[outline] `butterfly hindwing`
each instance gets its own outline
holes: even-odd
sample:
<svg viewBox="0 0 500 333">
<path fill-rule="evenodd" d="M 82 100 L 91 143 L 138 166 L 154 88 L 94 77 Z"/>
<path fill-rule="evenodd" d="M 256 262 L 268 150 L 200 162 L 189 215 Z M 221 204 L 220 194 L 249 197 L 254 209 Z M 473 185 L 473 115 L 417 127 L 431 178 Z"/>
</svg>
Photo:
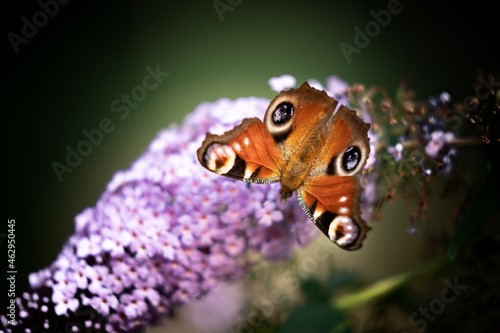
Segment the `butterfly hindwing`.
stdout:
<svg viewBox="0 0 500 333">
<path fill-rule="evenodd" d="M 210 171 L 232 178 L 245 181 L 259 183 L 270 183 L 279 181 L 280 175 L 280 166 L 282 159 L 273 139 L 265 126 L 260 119 L 255 118 L 244 119 L 242 123 L 233 129 L 219 136 L 208 133 L 206 138 L 197 152 L 199 162 Z"/>
<path fill-rule="evenodd" d="M 363 220 L 360 214 L 359 199 L 361 188 L 359 181 L 356 177 L 335 175 L 315 178 L 297 190 L 297 197 L 300 204 L 306 213 L 320 230 L 332 241 L 342 248 L 348 250 L 354 250 L 360 248 L 365 237 L 370 228 Z"/>
</svg>

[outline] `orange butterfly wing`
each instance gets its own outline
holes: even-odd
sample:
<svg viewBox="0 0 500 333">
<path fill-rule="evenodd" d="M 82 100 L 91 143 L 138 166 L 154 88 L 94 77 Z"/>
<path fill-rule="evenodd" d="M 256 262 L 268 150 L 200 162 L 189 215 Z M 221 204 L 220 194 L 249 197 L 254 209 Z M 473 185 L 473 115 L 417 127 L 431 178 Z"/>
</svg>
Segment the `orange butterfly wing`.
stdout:
<svg viewBox="0 0 500 333">
<path fill-rule="evenodd" d="M 341 247 L 347 250 L 354 250 L 360 248 L 365 237 L 370 228 L 361 217 L 360 206 L 360 200 L 361 188 L 359 180 L 356 176 L 363 168 L 369 155 L 370 148 L 367 133 L 369 126 L 356 116 L 355 112 L 345 107 L 341 106 L 334 116 L 329 135 L 310 172 L 310 178 L 296 191 L 299 202 L 306 213 L 321 231 L 331 240 Z"/>
<path fill-rule="evenodd" d="M 361 188 L 359 181 L 356 177 L 348 176 L 329 176 L 314 179 L 297 190 L 297 197 L 299 202 L 306 213 L 319 229 L 331 240 L 344 249 L 349 250 L 354 250 L 360 248 L 365 237 L 370 228 L 362 219 L 360 213 L 360 206 L 359 199 Z"/>
<path fill-rule="evenodd" d="M 280 167 L 282 163 L 282 157 L 272 137 L 262 121 L 257 118 L 247 118 L 239 125 L 233 129 L 219 136 L 208 133 L 206 138 L 197 152 L 199 162 L 207 169 L 221 175 L 240 180 L 258 183 L 270 183 L 280 181 Z"/>
</svg>

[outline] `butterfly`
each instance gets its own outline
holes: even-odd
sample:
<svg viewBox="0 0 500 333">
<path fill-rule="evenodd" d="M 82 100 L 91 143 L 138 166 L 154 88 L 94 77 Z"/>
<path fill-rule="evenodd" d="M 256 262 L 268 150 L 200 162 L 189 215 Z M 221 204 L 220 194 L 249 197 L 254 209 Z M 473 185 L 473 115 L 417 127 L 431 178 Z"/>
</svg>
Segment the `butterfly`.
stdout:
<svg viewBox="0 0 500 333">
<path fill-rule="evenodd" d="M 370 228 L 361 217 L 360 206 L 360 196 L 362 189 L 359 180 L 356 176 L 365 166 L 370 151 L 368 133 L 370 125 L 363 122 L 354 111 L 340 104 L 324 92 L 311 87 L 306 82 L 297 89 L 290 89 L 279 93 L 270 103 L 262 121 L 258 118 L 248 118 L 243 120 L 241 124 L 221 135 L 208 134 L 197 152 L 199 163 L 208 170 L 227 177 L 248 182 L 265 184 L 277 182 L 281 183 L 280 197 L 283 202 L 295 192 L 299 203 L 306 214 L 323 233 L 333 242 L 345 250 L 354 250 L 360 248 Z"/>
</svg>

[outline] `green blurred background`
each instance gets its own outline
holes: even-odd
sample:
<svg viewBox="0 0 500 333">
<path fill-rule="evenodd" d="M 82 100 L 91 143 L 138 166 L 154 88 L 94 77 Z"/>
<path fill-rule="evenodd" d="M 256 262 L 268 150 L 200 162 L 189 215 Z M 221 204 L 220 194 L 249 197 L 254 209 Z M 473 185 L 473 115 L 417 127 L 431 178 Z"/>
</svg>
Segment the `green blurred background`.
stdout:
<svg viewBox="0 0 500 333">
<path fill-rule="evenodd" d="M 183 119 L 198 103 L 223 97 L 258 96 L 272 98 L 275 94 L 266 84 L 269 77 L 292 73 L 300 82 L 313 78 L 323 82 L 328 75 L 334 74 L 351 83 L 378 84 L 394 94 L 400 82 L 406 81 L 422 100 L 445 89 L 458 98 L 473 94 L 472 83 L 476 68 L 486 69 L 498 62 L 499 54 L 494 48 L 498 41 L 497 33 L 493 28 L 495 13 L 486 2 L 448 5 L 429 1 L 401 1 L 401 11 L 348 63 L 338 45 L 342 42 L 353 44 L 356 26 L 363 30 L 366 23 L 373 20 L 370 11 L 387 9 L 387 1 L 241 1 L 220 18 L 211 0 L 203 1 L 81 1 L 60 5 L 57 14 L 15 53 L 7 37 L 8 32 L 21 33 L 23 15 L 30 19 L 41 7 L 35 1 L 11 3 L 1 11 L 4 25 L 2 76 L 3 145 L 7 152 L 3 159 L 3 203 L 4 219 L 16 219 L 16 263 L 19 273 L 17 283 L 19 291 L 28 290 L 27 275 L 50 264 L 74 228 L 74 216 L 86 207 L 93 206 L 115 171 L 128 167 L 143 151 L 159 130 Z M 398 271 L 418 261 L 425 238 L 406 234 L 407 216 L 403 204 L 386 208 L 383 216 L 369 236 L 365 251 L 346 255 L 339 250 L 338 258 L 344 265 L 380 275 Z M 51 166 L 52 161 L 65 162 L 67 144 L 73 148 L 84 138 L 82 131 L 96 129 L 103 118 L 109 118 L 115 127 L 71 173 L 65 173 L 60 183 Z M 146 66 L 157 67 L 170 75 L 122 120 L 111 109 L 111 103 L 142 83 Z M 453 208 L 432 202 L 423 228 L 436 228 Z"/>
</svg>

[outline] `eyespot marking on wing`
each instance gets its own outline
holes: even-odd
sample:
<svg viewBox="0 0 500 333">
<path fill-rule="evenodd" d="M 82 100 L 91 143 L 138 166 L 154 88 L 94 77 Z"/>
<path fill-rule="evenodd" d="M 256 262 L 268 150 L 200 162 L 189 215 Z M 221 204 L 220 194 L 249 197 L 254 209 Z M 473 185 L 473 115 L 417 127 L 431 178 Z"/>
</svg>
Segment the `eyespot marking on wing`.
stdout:
<svg viewBox="0 0 500 333">
<path fill-rule="evenodd" d="M 357 239 L 359 236 L 359 227 L 353 221 L 349 216 L 339 215 L 334 218 L 330 224 L 329 228 L 328 233 L 330 239 L 335 242 L 339 245 L 343 247 L 348 247 L 353 244 L 355 244 Z"/>
<path fill-rule="evenodd" d="M 224 174 L 230 171 L 233 167 L 237 156 L 234 150 L 230 146 L 222 144 L 214 143 L 207 147 L 206 152 L 204 158 L 206 165 L 210 170 L 215 172 L 219 174 Z"/>
</svg>

